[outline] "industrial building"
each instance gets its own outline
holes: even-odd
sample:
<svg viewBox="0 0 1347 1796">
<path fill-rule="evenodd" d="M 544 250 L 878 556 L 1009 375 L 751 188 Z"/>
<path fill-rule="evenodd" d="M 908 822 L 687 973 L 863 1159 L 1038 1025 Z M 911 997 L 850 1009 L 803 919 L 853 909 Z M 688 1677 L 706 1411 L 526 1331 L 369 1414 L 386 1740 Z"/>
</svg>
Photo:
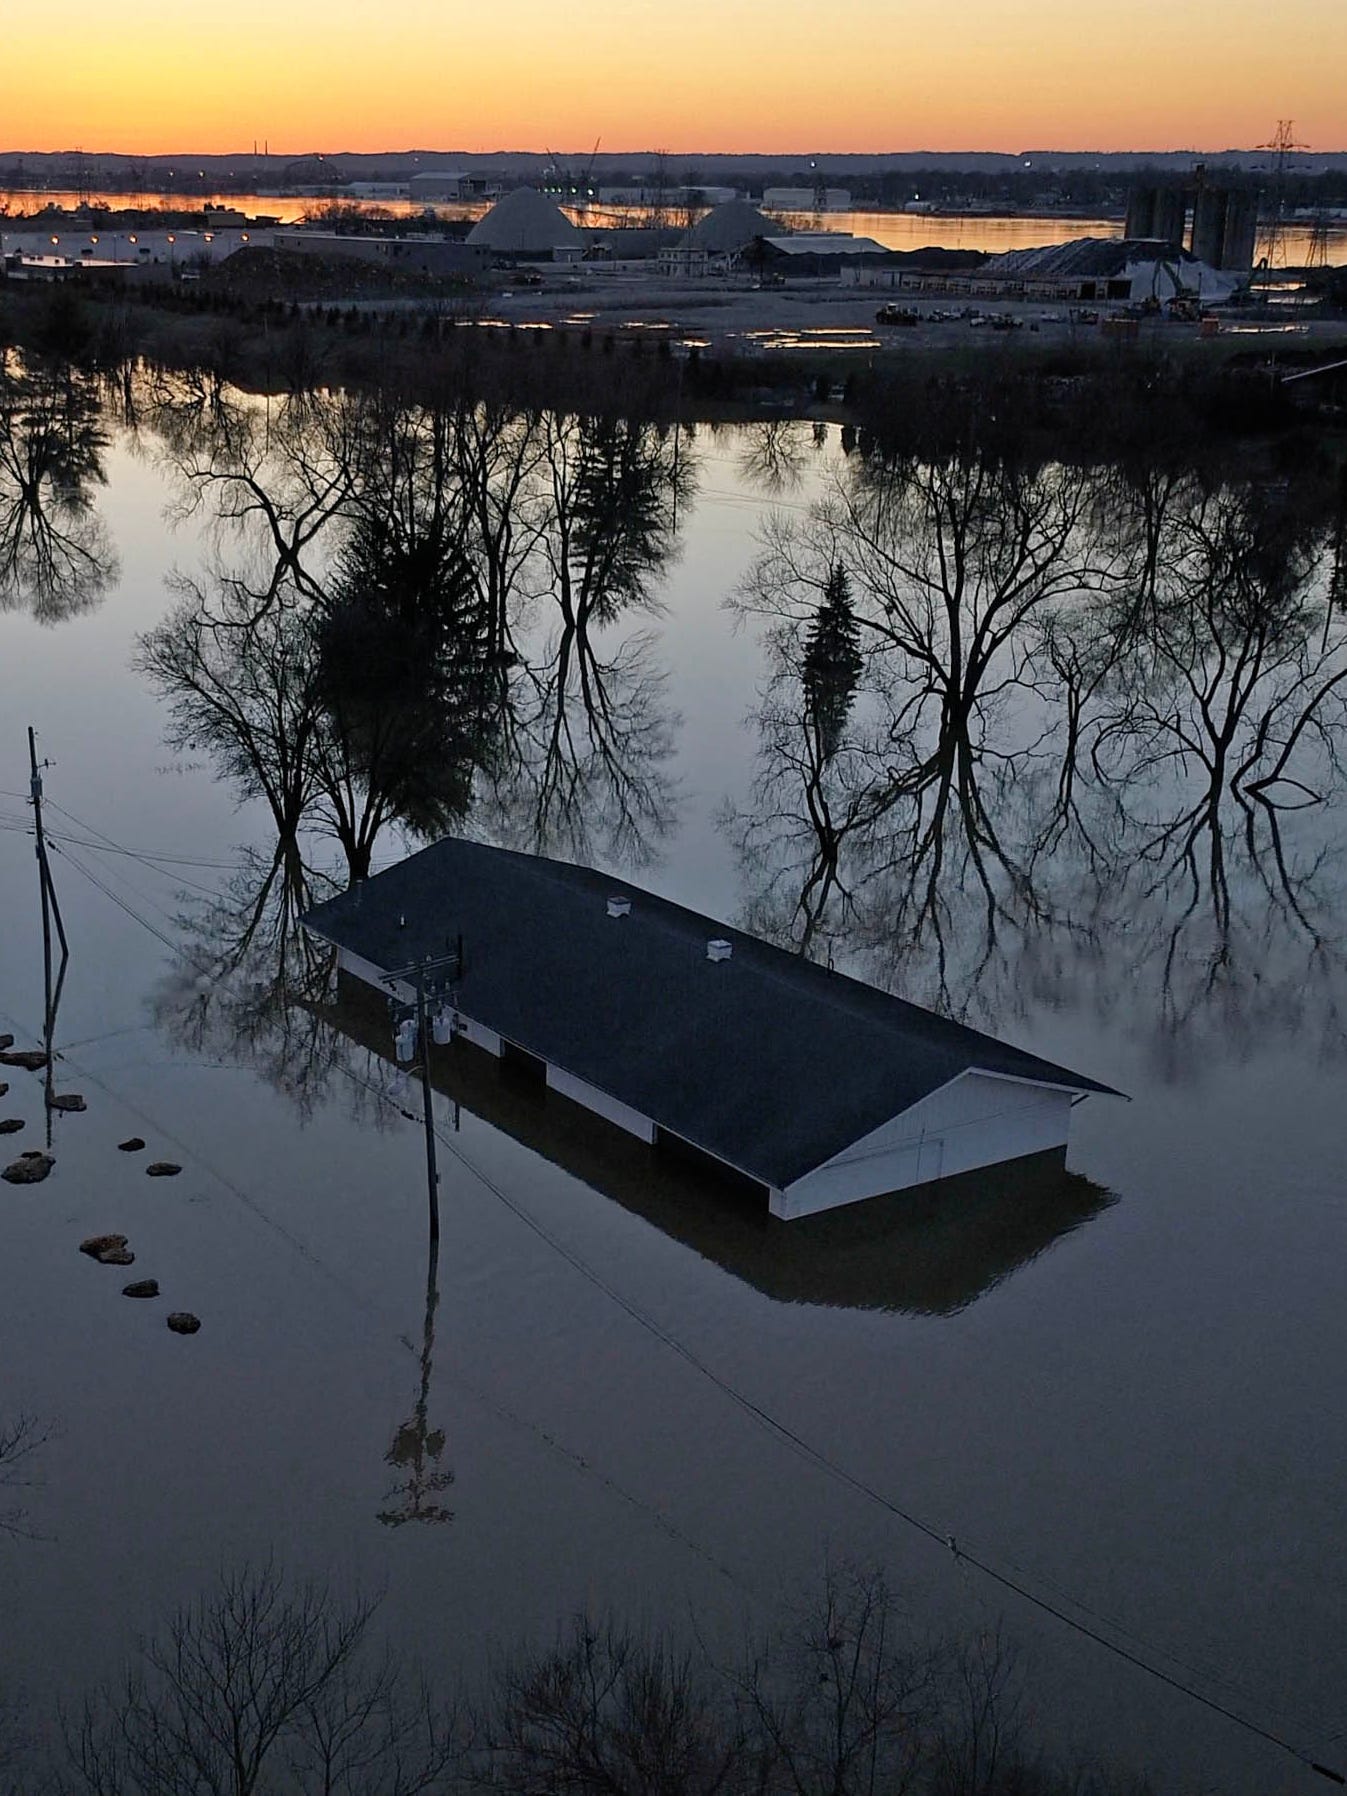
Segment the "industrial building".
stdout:
<svg viewBox="0 0 1347 1796">
<path fill-rule="evenodd" d="M 339 234 L 303 228 L 277 230 L 270 235 L 275 249 L 284 253 L 350 260 L 439 278 L 474 277 L 490 268 L 491 252 L 483 246 L 424 235 L 389 237 Z"/>
<path fill-rule="evenodd" d="M 198 230 L 143 228 L 124 230 L 102 226 L 96 229 L 8 229 L 0 220 L 0 255 L 88 264 L 101 263 L 127 266 L 202 266 L 220 262 L 241 248 L 270 245 L 274 233 L 268 228 Z"/>
<path fill-rule="evenodd" d="M 414 969 L 457 943 L 453 989 L 441 1019 L 445 1034 L 489 1055 L 646 1143 L 705 1160 L 747 1182 L 775 1217 L 791 1219 L 1066 1145 L 1073 1104 L 1111 1088 L 589 868 L 449 837 L 308 912 L 304 927 L 337 949 L 340 970 L 406 1002 L 415 996 Z"/>
<path fill-rule="evenodd" d="M 908 294 L 959 296 L 970 299 L 1031 299 L 1101 303 L 1135 303 L 1191 297 L 1205 302 L 1226 299 L 1242 282 L 1237 274 L 1211 266 L 1169 243 L 1146 240 L 1080 238 L 1064 244 L 1003 252 L 965 270 L 904 266 L 893 269 L 842 268 L 843 284 L 890 287 Z"/>
<path fill-rule="evenodd" d="M 808 213 L 832 211 L 846 211 L 851 209 L 851 192 L 845 189 L 821 187 L 771 187 L 764 190 L 761 203 L 764 210 L 791 213 Z"/>
<path fill-rule="evenodd" d="M 599 186 L 597 198 L 601 206 L 626 206 L 650 208 L 712 207 L 741 198 L 739 190 L 725 186 L 658 185 L 646 183 L 617 186 Z"/>
<path fill-rule="evenodd" d="M 844 265 L 887 262 L 893 253 L 874 239 L 840 232 L 799 232 L 784 235 L 774 234 L 758 238 L 740 254 L 740 259 L 787 276 L 801 277 L 835 275 Z"/>
<path fill-rule="evenodd" d="M 559 206 L 533 188 L 521 186 L 504 196 L 473 228 L 466 239 L 469 245 L 485 247 L 493 256 L 525 260 L 579 260 L 586 245 L 582 233 L 562 212 Z"/>
<path fill-rule="evenodd" d="M 467 203 L 500 197 L 502 187 L 498 178 L 451 170 L 421 172 L 412 176 L 407 184 L 407 197 L 424 202 L 437 201 Z"/>
</svg>

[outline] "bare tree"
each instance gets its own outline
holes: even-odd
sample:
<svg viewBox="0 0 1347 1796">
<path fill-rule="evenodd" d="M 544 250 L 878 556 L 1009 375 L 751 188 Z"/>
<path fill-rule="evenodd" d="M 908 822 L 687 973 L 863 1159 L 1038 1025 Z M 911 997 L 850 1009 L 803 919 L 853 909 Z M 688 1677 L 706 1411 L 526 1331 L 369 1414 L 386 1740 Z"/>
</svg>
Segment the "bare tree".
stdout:
<svg viewBox="0 0 1347 1796">
<path fill-rule="evenodd" d="M 368 1636 L 375 1605 L 369 1601 L 338 1602 L 320 1585 L 294 1585 L 275 1566 L 223 1575 L 211 1591 L 177 1614 L 164 1636 L 142 1645 L 139 1668 L 86 1703 L 80 1719 L 65 1728 L 69 1762 L 78 1786 L 97 1796 L 255 1796 L 267 1791 L 296 1796 L 414 1796 L 442 1785 L 459 1748 L 455 1719 L 437 1708 L 390 1655 L 375 1653 Z"/>
<path fill-rule="evenodd" d="M 819 1603 L 753 1658 L 741 1680 L 741 1699 L 768 1789 L 790 1796 L 896 1796 L 919 1787 L 919 1777 L 929 1762 L 938 1721 L 943 1649 L 916 1640 L 881 1572 L 828 1569 Z"/>
<path fill-rule="evenodd" d="M 518 1796 L 715 1796 L 744 1787 L 745 1746 L 731 1710 L 691 1657 L 665 1642 L 579 1617 L 550 1652 L 506 1666 L 499 1676 L 495 1702 L 487 1726 L 486 1776 L 491 1786 Z"/>
</svg>

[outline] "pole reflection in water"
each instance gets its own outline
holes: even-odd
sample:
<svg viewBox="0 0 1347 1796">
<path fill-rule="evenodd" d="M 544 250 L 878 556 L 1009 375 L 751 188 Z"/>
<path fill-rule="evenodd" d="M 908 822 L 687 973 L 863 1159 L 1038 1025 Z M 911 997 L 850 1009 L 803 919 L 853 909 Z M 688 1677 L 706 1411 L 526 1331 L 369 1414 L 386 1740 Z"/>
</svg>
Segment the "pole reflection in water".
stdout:
<svg viewBox="0 0 1347 1796">
<path fill-rule="evenodd" d="M 379 1522 L 395 1528 L 411 1521 L 442 1523 L 453 1520 L 453 1512 L 436 1500 L 454 1481 L 454 1471 L 441 1464 L 447 1443 L 444 1431 L 429 1424 L 429 1405 L 433 1364 L 435 1318 L 438 1305 L 438 1239 L 433 1235 L 428 1242 L 426 1294 L 417 1396 L 410 1418 L 398 1427 L 384 1460 L 403 1476 L 386 1494 L 388 1505 L 377 1513 Z"/>
</svg>

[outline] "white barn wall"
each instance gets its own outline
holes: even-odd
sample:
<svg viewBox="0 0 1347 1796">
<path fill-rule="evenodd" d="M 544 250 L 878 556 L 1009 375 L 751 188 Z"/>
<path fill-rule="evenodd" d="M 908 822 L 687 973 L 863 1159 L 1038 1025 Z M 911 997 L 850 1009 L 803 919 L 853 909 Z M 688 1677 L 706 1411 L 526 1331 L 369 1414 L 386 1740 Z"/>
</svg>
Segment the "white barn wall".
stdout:
<svg viewBox="0 0 1347 1796">
<path fill-rule="evenodd" d="M 772 1197 L 771 1209 L 779 1218 L 793 1218 L 1064 1145 L 1068 1136 L 1072 1091 L 971 1071 L 964 1073 Z"/>
<path fill-rule="evenodd" d="M 650 1119 L 590 1084 L 549 1063 L 545 1072 L 548 1087 L 603 1117 L 647 1143 L 654 1143 L 656 1126 Z"/>
</svg>

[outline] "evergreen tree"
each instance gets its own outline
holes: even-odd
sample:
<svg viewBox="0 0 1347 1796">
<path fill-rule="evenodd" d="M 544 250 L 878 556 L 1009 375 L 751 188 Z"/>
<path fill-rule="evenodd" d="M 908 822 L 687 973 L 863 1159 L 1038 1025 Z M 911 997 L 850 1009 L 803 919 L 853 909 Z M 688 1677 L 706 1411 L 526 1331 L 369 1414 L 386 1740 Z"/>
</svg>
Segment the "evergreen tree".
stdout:
<svg viewBox="0 0 1347 1796">
<path fill-rule="evenodd" d="M 853 701 L 863 664 L 859 631 L 852 604 L 849 577 L 839 563 L 832 568 L 820 604 L 808 629 L 802 665 L 802 681 L 809 722 L 815 734 L 820 761 L 827 763 L 836 754 Z"/>
</svg>

